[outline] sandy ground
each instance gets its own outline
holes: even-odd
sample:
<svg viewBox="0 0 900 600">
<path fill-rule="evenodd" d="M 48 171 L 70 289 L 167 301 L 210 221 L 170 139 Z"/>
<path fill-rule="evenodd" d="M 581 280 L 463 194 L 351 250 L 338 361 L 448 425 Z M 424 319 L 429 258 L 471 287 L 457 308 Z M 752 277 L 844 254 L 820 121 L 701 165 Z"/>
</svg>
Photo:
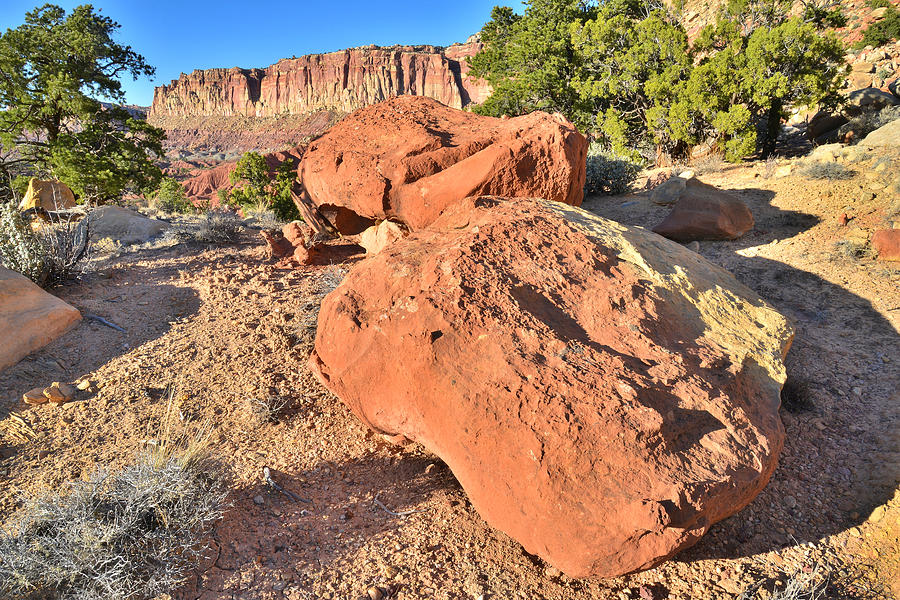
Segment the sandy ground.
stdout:
<svg viewBox="0 0 900 600">
<path fill-rule="evenodd" d="M 182 416 L 214 425 L 213 456 L 228 474 L 230 507 L 215 533 L 214 549 L 202 569 L 175 597 L 214 599 L 368 598 L 367 589 L 378 585 L 384 597 L 453 599 L 732 598 L 761 581 L 760 598 L 788 573 L 831 572 L 829 598 L 889 598 L 885 584 L 898 580 L 900 448 L 900 265 L 849 256 L 834 245 L 857 227 L 865 233 L 882 221 L 887 195 L 867 193 L 873 178 L 859 177 L 838 183 L 769 177 L 764 164 L 755 164 L 702 176 L 705 181 L 738 191 L 756 215 L 756 230 L 736 242 L 700 242 L 699 253 L 733 273 L 796 322 L 797 336 L 788 358 L 790 385 L 782 415 L 788 432 L 787 445 L 771 484 L 746 510 L 715 526 L 699 544 L 654 570 L 611 580 L 571 580 L 481 521 L 446 465 L 417 446 L 397 448 L 365 430 L 339 401 L 321 388 L 305 369 L 318 300 L 341 276 L 340 266 L 320 265 L 291 271 L 270 265 L 253 231 L 239 245 L 214 247 L 191 244 L 133 252 L 107 262 L 80 283 L 55 290 L 68 303 L 127 328 L 124 334 L 90 320 L 0 375 L 0 419 L 12 411 L 30 422 L 37 436 L 28 442 L 0 439 L 0 522 L 13 514 L 25 496 L 89 474 L 97 465 L 124 466 L 152 437 L 166 405 L 166 386 L 175 385 Z M 641 195 L 587 199 L 586 209 L 631 224 L 653 227 L 667 211 Z M 20 394 L 36 386 L 88 377 L 100 390 L 62 408 L 23 405 Z M 255 417 L 252 400 L 270 398 L 288 403 L 276 423 Z M 262 466 L 269 466 L 277 482 L 309 502 L 297 502 L 263 485 Z M 845 211 L 855 219 L 841 227 L 837 217 Z M 406 516 L 391 515 L 374 501 L 393 511 L 416 511 Z"/>
</svg>

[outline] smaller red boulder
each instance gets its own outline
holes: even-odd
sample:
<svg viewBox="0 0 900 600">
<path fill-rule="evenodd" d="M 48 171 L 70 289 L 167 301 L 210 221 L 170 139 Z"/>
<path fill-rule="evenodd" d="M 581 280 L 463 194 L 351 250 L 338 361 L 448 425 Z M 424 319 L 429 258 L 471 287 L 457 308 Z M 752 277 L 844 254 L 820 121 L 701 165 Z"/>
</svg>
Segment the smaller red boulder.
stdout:
<svg viewBox="0 0 900 600">
<path fill-rule="evenodd" d="M 752 213 L 742 201 L 729 192 L 704 183 L 692 177 L 686 183 L 673 209 L 663 221 L 653 229 L 655 233 L 674 240 L 683 242 L 698 240 L 728 240 L 737 239 L 752 229 L 754 222 Z"/>
<path fill-rule="evenodd" d="M 900 261 L 900 229 L 889 229 L 885 230 L 880 230 L 875 232 L 871 240 L 872 247 L 877 253 L 877 259 L 885 261 Z"/>
</svg>

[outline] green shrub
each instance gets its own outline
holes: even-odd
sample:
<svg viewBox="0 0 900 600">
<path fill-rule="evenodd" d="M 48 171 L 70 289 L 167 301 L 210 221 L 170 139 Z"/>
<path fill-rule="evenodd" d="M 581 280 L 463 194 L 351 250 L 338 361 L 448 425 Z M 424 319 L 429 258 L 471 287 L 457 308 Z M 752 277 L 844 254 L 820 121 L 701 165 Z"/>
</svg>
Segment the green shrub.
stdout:
<svg viewBox="0 0 900 600">
<path fill-rule="evenodd" d="M 634 161 L 607 153 L 597 144 L 591 144 L 586 158 L 586 174 L 584 190 L 585 195 L 614 195 L 626 193 L 630 190 L 641 169 L 640 165 Z"/>
<path fill-rule="evenodd" d="M 67 494 L 48 494 L 32 500 L 13 522 L 11 530 L 0 537 L 0 597 L 26 600 L 147 599 L 171 592 L 184 580 L 208 549 L 207 538 L 213 524 L 220 518 L 224 496 L 219 482 L 195 462 L 145 454 L 133 465 L 113 474 L 99 470 L 87 481 L 70 481 Z"/>
<path fill-rule="evenodd" d="M 870 8 L 875 9 L 886 7 L 890 7 L 891 5 L 890 0 L 868 0 L 867 4 Z"/>
<path fill-rule="evenodd" d="M 884 18 L 871 24 L 864 32 L 862 40 L 853 45 L 854 48 L 860 49 L 870 45 L 877 48 L 878 47 L 900 38 L 900 11 L 890 5 L 885 13 Z"/>
<path fill-rule="evenodd" d="M 155 197 L 156 207 L 160 210 L 170 213 L 185 213 L 193 211 L 194 207 L 187 198 L 184 188 L 178 181 L 170 177 L 166 177 L 162 181 Z"/>
<path fill-rule="evenodd" d="M 289 222 L 300 217 L 299 212 L 291 197 L 291 188 L 296 177 L 295 165 L 290 160 L 280 163 L 276 168 L 274 178 L 270 177 L 265 158 L 260 154 L 253 152 L 247 152 L 238 160 L 234 170 L 230 173 L 230 181 L 237 186 L 228 191 L 219 190 L 218 194 L 221 205 L 257 206 L 264 206 L 270 209 L 281 222 Z"/>
</svg>

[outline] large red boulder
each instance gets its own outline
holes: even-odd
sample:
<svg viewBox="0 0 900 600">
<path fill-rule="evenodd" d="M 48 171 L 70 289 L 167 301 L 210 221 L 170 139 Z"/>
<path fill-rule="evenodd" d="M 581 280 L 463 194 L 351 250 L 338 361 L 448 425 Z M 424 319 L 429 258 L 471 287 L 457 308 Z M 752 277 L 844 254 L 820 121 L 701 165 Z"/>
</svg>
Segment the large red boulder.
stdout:
<svg viewBox="0 0 900 600">
<path fill-rule="evenodd" d="M 356 111 L 310 145 L 300 165 L 300 177 L 312 200 L 324 211 L 343 208 L 369 220 L 362 228 L 372 225 L 374 220 L 395 220 L 414 230 L 427 226 L 447 207 L 471 195 L 490 194 L 514 197 L 541 197 L 577 206 L 582 204 L 587 140 L 563 117 L 540 112 L 509 119 L 490 118 L 451 108 L 427 97 L 401 96 Z M 355 234 L 362 230 L 343 229 L 337 225 L 343 234 Z"/>
<path fill-rule="evenodd" d="M 659 225 L 653 228 L 654 232 L 677 241 L 710 240 L 730 240 L 739 238 L 752 229 L 754 225 L 754 219 L 751 211 L 742 200 L 729 192 L 692 178 L 687 180 L 672 210 Z"/>
<path fill-rule="evenodd" d="M 785 435 L 778 411 L 785 374 L 783 359 L 793 335 L 784 318 L 730 275 L 693 252 L 646 231 L 603 219 L 577 208 L 545 200 L 481 198 L 456 205 L 435 222 L 358 263 L 322 304 L 310 368 L 368 427 L 387 436 L 403 436 L 423 444 L 448 464 L 482 517 L 570 576 L 614 576 L 652 567 L 698 540 L 712 524 L 740 510 L 765 486 L 775 468 Z"/>
</svg>

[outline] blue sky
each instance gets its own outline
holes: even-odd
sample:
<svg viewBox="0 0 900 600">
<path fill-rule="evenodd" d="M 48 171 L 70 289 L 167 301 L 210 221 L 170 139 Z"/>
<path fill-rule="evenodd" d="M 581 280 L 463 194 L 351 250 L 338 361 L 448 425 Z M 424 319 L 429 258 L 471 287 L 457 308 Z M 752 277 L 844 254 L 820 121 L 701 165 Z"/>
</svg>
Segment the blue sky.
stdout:
<svg viewBox="0 0 900 600">
<path fill-rule="evenodd" d="M 281 58 L 369 44 L 388 45 L 397 43 L 449 45 L 477 32 L 489 18 L 492 7 L 497 4 L 511 5 L 520 10 L 520 2 L 496 0 L 460 0 L 439 2 L 402 0 L 388 2 L 348 0 L 339 1 L 217 2 L 185 0 L 97 0 L 91 3 L 105 15 L 122 24 L 117 40 L 132 47 L 157 69 L 155 80 L 123 81 L 129 104 L 150 105 L 154 88 L 194 69 L 218 67 L 265 67 Z M 23 22 L 25 13 L 44 2 L 40 0 L 0 0 L 0 30 L 14 28 Z M 57 1 L 67 10 L 84 2 Z"/>
</svg>

